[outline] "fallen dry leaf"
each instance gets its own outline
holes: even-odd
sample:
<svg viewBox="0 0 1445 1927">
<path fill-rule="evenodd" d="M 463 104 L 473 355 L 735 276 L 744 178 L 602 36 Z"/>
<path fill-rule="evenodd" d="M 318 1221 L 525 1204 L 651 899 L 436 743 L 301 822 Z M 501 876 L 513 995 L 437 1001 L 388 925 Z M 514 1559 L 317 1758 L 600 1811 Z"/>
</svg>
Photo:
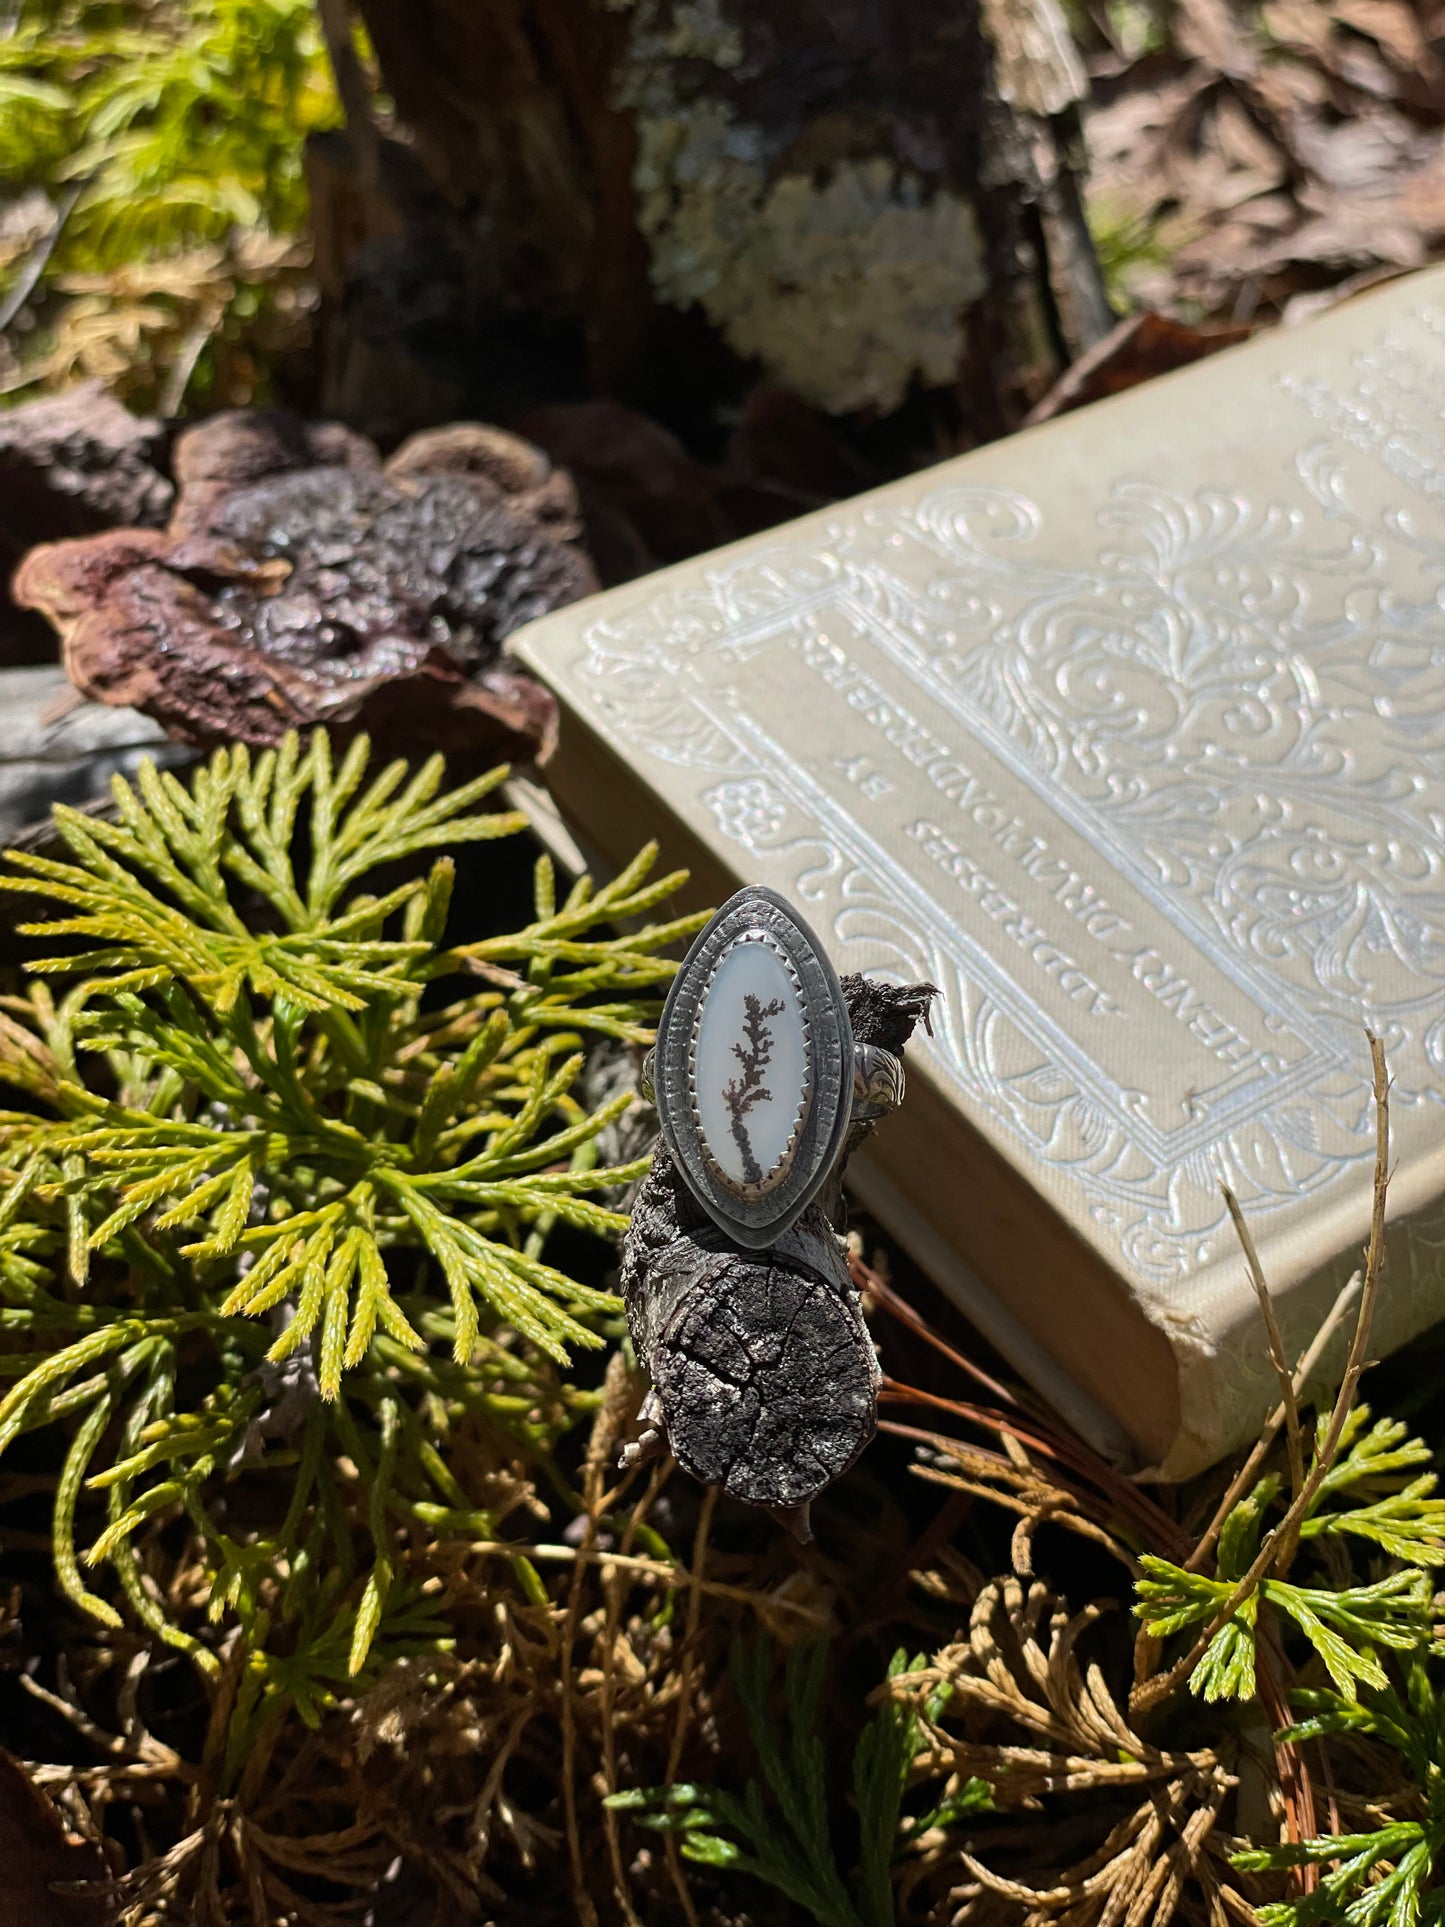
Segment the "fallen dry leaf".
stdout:
<svg viewBox="0 0 1445 1927">
<path fill-rule="evenodd" d="M 1031 412 L 1024 426 L 1031 426 L 1177 369 L 1247 339 L 1253 330 L 1246 325 L 1200 328 L 1154 313 L 1145 313 L 1122 320 L 1092 351 L 1074 364 Z"/>
<path fill-rule="evenodd" d="M 1093 168 L 1091 192 L 1099 217 L 1142 247 L 1139 260 L 1119 267 L 1120 289 L 1136 301 L 1188 319 L 1268 318 L 1298 295 L 1375 270 L 1417 265 L 1444 253 L 1445 7 L 1431 0 L 1180 0 L 1152 16 L 1166 27 L 1167 41 L 1121 61 L 1117 41 L 1103 35 L 1093 65 L 1096 97 L 1087 117 Z"/>
</svg>

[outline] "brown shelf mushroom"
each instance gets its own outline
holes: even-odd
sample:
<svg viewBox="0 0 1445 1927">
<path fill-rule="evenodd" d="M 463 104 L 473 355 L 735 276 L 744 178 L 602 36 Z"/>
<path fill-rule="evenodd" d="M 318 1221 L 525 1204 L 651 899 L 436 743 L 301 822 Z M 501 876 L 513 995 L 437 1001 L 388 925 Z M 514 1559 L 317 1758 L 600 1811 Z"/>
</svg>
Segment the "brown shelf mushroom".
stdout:
<svg viewBox="0 0 1445 1927">
<path fill-rule="evenodd" d="M 43 612 L 61 634 L 64 665 L 75 687 L 94 700 L 140 708 L 183 742 L 273 744 L 289 728 L 367 729 L 389 749 L 545 758 L 555 735 L 555 705 L 538 684 L 500 660 L 501 643 L 518 626 L 597 587 L 591 564 L 575 543 L 580 527 L 572 482 L 531 445 L 492 427 L 462 423 L 414 437 L 384 465 L 373 445 L 335 423 L 306 424 L 283 414 L 233 410 L 184 433 L 174 451 L 179 494 L 166 530 L 124 528 L 33 549 L 15 574 L 15 600 Z"/>
</svg>

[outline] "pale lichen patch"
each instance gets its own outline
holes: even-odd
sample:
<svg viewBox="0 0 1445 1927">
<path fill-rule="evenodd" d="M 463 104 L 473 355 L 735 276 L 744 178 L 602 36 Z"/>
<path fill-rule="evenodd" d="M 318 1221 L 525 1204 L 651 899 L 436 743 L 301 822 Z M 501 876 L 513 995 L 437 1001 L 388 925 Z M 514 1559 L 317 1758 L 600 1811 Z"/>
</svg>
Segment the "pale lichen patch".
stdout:
<svg viewBox="0 0 1445 1927">
<path fill-rule="evenodd" d="M 630 48 L 635 59 L 702 59 L 723 70 L 737 67 L 743 60 L 744 49 L 740 31 L 724 14 L 722 0 L 675 0 L 670 9 L 655 0 L 603 0 L 609 11 L 634 13 Z"/>
<path fill-rule="evenodd" d="M 734 348 L 763 362 L 777 381 L 834 413 L 871 407 L 886 412 L 899 404 L 913 379 L 937 386 L 951 381 L 962 361 L 964 312 L 988 285 L 973 209 L 945 190 L 931 191 L 881 158 L 841 165 L 822 186 L 798 176 L 784 177 L 769 188 L 752 242 L 725 281 L 728 313 L 717 316 Z"/>
<path fill-rule="evenodd" d="M 678 0 L 672 11 L 672 23 L 667 42 L 667 49 L 672 58 L 705 58 L 723 71 L 738 66 L 743 58 L 743 44 L 738 28 L 724 18 L 720 0 Z"/>
<path fill-rule="evenodd" d="M 633 118 L 637 141 L 633 183 L 638 222 L 648 247 L 650 279 L 659 299 L 676 307 L 699 306 L 737 353 L 760 363 L 767 377 L 829 412 L 896 409 L 915 380 L 933 387 L 951 382 L 963 361 L 965 312 L 986 290 L 988 278 L 974 208 L 966 196 L 931 183 L 891 157 L 841 151 L 822 165 L 788 168 L 788 150 L 798 131 L 785 118 L 771 131 L 755 122 L 734 91 L 747 62 L 744 39 L 722 0 L 612 0 L 630 13 L 627 60 L 617 78 L 615 104 Z"/>
<path fill-rule="evenodd" d="M 682 307 L 698 302 L 737 352 L 760 362 L 771 378 L 829 412 L 896 408 L 915 379 L 934 386 L 950 381 L 963 356 L 963 315 L 988 284 L 974 210 L 956 194 L 932 189 L 883 157 L 837 163 L 822 180 L 790 174 L 768 182 L 755 135 L 717 102 L 702 102 L 681 114 L 641 124 L 636 183 L 640 221 L 650 246 L 652 281 L 661 299 Z"/>
</svg>

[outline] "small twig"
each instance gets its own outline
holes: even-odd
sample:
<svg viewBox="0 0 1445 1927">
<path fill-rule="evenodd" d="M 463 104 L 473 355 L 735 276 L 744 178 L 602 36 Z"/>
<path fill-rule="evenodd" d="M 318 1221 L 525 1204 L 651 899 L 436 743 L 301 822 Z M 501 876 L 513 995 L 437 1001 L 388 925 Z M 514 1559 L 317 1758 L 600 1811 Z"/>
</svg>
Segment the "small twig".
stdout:
<svg viewBox="0 0 1445 1927">
<path fill-rule="evenodd" d="M 114 1764 L 86 1767 L 25 1761 L 27 1775 L 38 1785 L 47 1788 L 63 1789 L 72 1785 L 84 1788 L 93 1785 L 107 1792 L 137 1782 L 172 1779 L 185 1780 L 194 1775 L 195 1770 L 178 1761 L 157 1760 L 152 1762 L 121 1761 Z"/>
<path fill-rule="evenodd" d="M 1251 1488 L 1285 1418 L 1285 1408 L 1281 1402 L 1269 1418 L 1258 1441 L 1223 1495 L 1207 1528 L 1183 1566 L 1184 1571 L 1197 1571 L 1213 1549 L 1223 1525 L 1236 1504 Z M 1341 1290 L 1310 1345 L 1300 1359 L 1292 1380 L 1297 1398 L 1307 1384 L 1345 1315 L 1359 1294 L 1364 1273 L 1357 1271 Z"/>
<path fill-rule="evenodd" d="M 351 10 L 347 0 L 318 0 L 317 12 L 363 188 L 374 191 L 380 182 L 380 136 L 373 116 L 370 92 L 352 40 Z"/>
<path fill-rule="evenodd" d="M 568 1844 L 574 1903 L 582 1927 L 596 1927 L 598 1916 L 588 1893 L 576 1796 L 576 1721 L 572 1680 L 573 1660 L 581 1613 L 582 1583 L 588 1561 L 585 1556 L 575 1559 L 562 1631 L 558 1670 L 561 1695 L 562 1735 L 562 1788 L 565 1832 Z M 586 1539 L 579 1551 L 584 1555 L 592 1551 L 596 1528 L 595 1512 L 589 1505 L 586 1523 Z M 629 1927 L 634 1927 L 634 1917 L 624 1892 L 620 1895 Z M 491 1549 L 480 1542 L 470 1548 L 473 1552 Z M 595 1479 L 593 1468 L 589 1468 L 589 1483 Z"/>
<path fill-rule="evenodd" d="M 15 1675 L 22 1689 L 53 1710 L 96 1748 L 117 1759 L 127 1760 L 131 1750 L 123 1737 L 106 1732 L 87 1716 L 81 1707 L 53 1692 L 24 1672 Z M 177 1756 L 172 1756 L 172 1760 L 164 1763 L 169 1770 Z"/>
<path fill-rule="evenodd" d="M 710 1486 L 705 1489 L 695 1533 L 692 1572 L 693 1583 L 688 1605 L 681 1671 L 682 1679 L 665 1783 L 670 1786 L 675 1779 L 682 1755 L 690 1722 L 693 1679 L 692 1646 L 695 1641 L 700 1617 L 703 1577 L 706 1564 L 711 1523 L 718 1496 L 718 1487 Z"/>
<path fill-rule="evenodd" d="M 173 418 L 179 413 L 189 384 L 201 355 L 222 322 L 224 310 L 210 309 L 202 312 L 183 338 L 176 360 L 172 363 L 159 399 L 159 411 L 164 418 Z"/>
<path fill-rule="evenodd" d="M 696 1579 L 686 1568 L 643 1556 L 627 1556 L 599 1547 L 574 1547 L 566 1545 L 477 1540 L 466 1542 L 465 1552 L 480 1556 L 526 1557 L 535 1561 L 566 1563 L 590 1563 L 638 1573 L 681 1591 L 694 1587 L 710 1597 L 728 1598 L 756 1606 L 763 1599 L 769 1608 L 792 1613 L 824 1630 L 829 1622 L 825 1614 L 777 1595 L 717 1581 Z"/>
<path fill-rule="evenodd" d="M 1277 1672 L 1276 1659 L 1284 1663 L 1283 1651 L 1279 1649 L 1272 1617 L 1262 1615 L 1257 1662 L 1257 1683 L 1259 1698 L 1270 1723 L 1275 1770 L 1284 1800 L 1287 1831 L 1291 1842 L 1316 1837 L 1318 1827 L 1313 1785 L 1303 1752 L 1276 1736 L 1292 1722 L 1288 1698 Z M 1299 1891 L 1306 1894 L 1315 1891 L 1318 1884 L 1318 1868 L 1309 1865 L 1293 1870 Z"/>
<path fill-rule="evenodd" d="M 68 684 L 45 703 L 37 714 L 37 721 L 42 728 L 48 729 L 58 724 L 77 709 L 84 706 L 85 698 L 73 685 Z"/>
<path fill-rule="evenodd" d="M 1310 1501 L 1336 1459 L 1347 1419 L 1354 1403 L 1360 1379 L 1369 1361 L 1367 1353 L 1384 1268 L 1386 1211 L 1389 1181 L 1389 1078 L 1382 1039 L 1367 1031 L 1371 1051 L 1376 1122 L 1376 1153 L 1373 1179 L 1371 1221 L 1360 1307 L 1345 1370 L 1310 1482 Z M 1282 1571 L 1287 1571 L 1297 1549 L 1300 1526 L 1307 1506 L 1297 1503 L 1286 1516 L 1279 1538 L 1278 1562 Z"/>
<path fill-rule="evenodd" d="M 609 1795 L 617 1791 L 616 1731 L 618 1723 L 615 1712 L 617 1642 L 622 1588 L 618 1585 L 616 1567 L 623 1561 L 630 1561 L 629 1550 L 665 1483 L 672 1475 L 673 1461 L 667 1456 L 655 1465 L 642 1496 L 633 1503 L 622 1534 L 619 1556 L 605 1561 L 601 1578 L 605 1601 L 601 1659 L 602 1682 L 600 1724 L 605 1787 Z M 615 1893 L 628 1927 L 642 1927 L 630 1897 L 616 1812 L 604 1802 L 603 1813 Z M 595 1490 L 599 1493 L 604 1480 L 600 1457 L 589 1469 L 589 1481 L 595 1479 Z"/>
<path fill-rule="evenodd" d="M 1371 1220 L 1360 1309 L 1344 1375 L 1319 1455 L 1316 1477 L 1321 1480 L 1335 1458 L 1343 1430 L 1367 1361 L 1367 1351 L 1384 1267 L 1386 1207 L 1389 1181 L 1389 1079 L 1381 1039 L 1367 1031 L 1371 1050 L 1376 1121 L 1376 1149 Z"/>
<path fill-rule="evenodd" d="M 1363 1370 L 1383 1272 L 1385 1220 L 1389 1177 L 1389 1084 L 1382 1041 L 1367 1031 L 1371 1051 L 1376 1122 L 1376 1151 L 1371 1222 L 1360 1305 L 1346 1367 L 1323 1442 L 1310 1474 L 1276 1528 L 1265 1534 L 1254 1562 L 1184 1656 L 1166 1673 L 1145 1681 L 1131 1693 L 1130 1714 L 1139 1719 L 1165 1700 L 1188 1678 L 1216 1635 L 1279 1559 L 1292 1554 L 1299 1530 L 1334 1461 Z"/>
<path fill-rule="evenodd" d="M 1251 1232 L 1234 1193 L 1226 1184 L 1220 1187 L 1242 1248 L 1264 1321 L 1269 1351 L 1281 1388 L 1281 1402 L 1285 1415 L 1292 1498 L 1297 1498 L 1304 1484 L 1304 1467 L 1299 1408 L 1281 1331 Z"/>
</svg>

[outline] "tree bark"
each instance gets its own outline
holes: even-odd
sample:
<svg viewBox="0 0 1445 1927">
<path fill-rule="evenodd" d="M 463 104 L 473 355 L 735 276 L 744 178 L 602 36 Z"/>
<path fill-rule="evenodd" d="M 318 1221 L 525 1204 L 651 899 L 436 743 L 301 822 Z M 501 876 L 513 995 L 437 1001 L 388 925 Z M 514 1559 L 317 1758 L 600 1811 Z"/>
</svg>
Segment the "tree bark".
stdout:
<svg viewBox="0 0 1445 1927">
<path fill-rule="evenodd" d="M 377 239 L 330 263 L 329 309 L 343 336 L 368 332 L 365 380 L 348 380 L 348 348 L 331 343 L 324 406 L 376 433 L 367 411 L 396 400 L 376 379 L 378 353 L 410 358 L 456 389 L 456 408 L 504 417 L 545 402 L 608 394 L 648 409 L 696 445 L 720 407 L 737 406 L 759 379 L 830 415 L 870 424 L 926 404 L 934 454 L 1006 433 L 1112 321 L 1081 207 L 1083 72 L 1053 0 L 559 0 L 356 0 L 411 147 L 393 171 L 408 179 L 393 211 L 339 226 Z M 353 130 L 353 191 L 389 194 L 371 130 Z M 322 208 L 320 226 L 333 241 L 339 224 Z"/>
</svg>

